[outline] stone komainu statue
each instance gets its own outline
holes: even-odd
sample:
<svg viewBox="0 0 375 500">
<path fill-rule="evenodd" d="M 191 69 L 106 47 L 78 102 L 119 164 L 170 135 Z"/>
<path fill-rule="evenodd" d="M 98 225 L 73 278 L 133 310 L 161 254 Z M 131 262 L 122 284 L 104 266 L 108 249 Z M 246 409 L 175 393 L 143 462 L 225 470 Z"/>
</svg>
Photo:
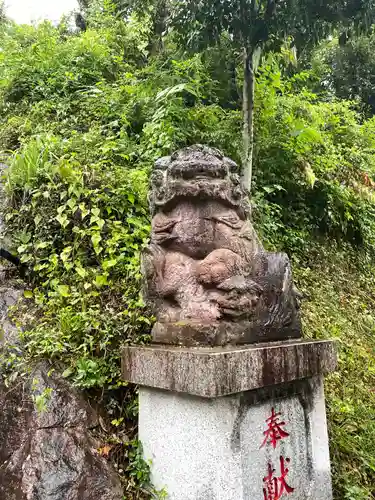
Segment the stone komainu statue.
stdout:
<svg viewBox="0 0 375 500">
<path fill-rule="evenodd" d="M 150 206 L 153 218 L 151 241 L 143 256 L 143 270 L 145 281 L 145 297 L 157 319 L 153 329 L 153 342 L 181 345 L 223 345 L 273 341 L 301 337 L 301 325 L 298 307 L 298 293 L 293 285 L 291 267 L 287 254 L 265 252 L 251 222 L 248 198 L 241 185 L 237 165 L 217 150 L 198 145 L 183 149 L 156 162 L 151 179 Z"/>
</svg>

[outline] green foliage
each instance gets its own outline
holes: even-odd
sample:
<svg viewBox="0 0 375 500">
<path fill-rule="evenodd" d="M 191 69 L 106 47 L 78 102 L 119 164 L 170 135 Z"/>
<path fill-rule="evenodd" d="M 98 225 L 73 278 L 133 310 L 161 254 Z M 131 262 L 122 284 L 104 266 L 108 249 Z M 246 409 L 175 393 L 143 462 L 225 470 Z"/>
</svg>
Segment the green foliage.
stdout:
<svg viewBox="0 0 375 500">
<path fill-rule="evenodd" d="M 197 2 L 193 0 L 174 1 L 172 11 L 172 24 L 184 38 L 188 46 L 197 46 L 201 48 L 218 42 L 224 32 L 229 34 L 233 46 L 237 49 L 247 48 L 253 49 L 267 45 L 274 48 L 289 36 L 292 36 L 298 48 L 304 48 L 325 37 L 335 29 L 346 30 L 353 28 L 357 30 L 368 30 L 375 17 L 375 3 L 371 0 L 335 0 L 320 2 L 313 0 L 289 0 L 282 2 L 271 0 L 247 0 L 243 1 L 235 0 L 217 0 L 213 2 L 209 0 Z"/>
<path fill-rule="evenodd" d="M 47 409 L 48 402 L 51 398 L 52 390 L 51 388 L 46 388 L 39 394 L 35 394 L 32 396 L 33 402 L 37 412 L 40 413 L 44 413 Z"/>
<path fill-rule="evenodd" d="M 261 194 L 265 200 L 278 206 L 277 216 L 280 224 L 275 230 L 285 233 L 287 247 L 291 249 L 290 231 L 302 231 L 306 234 L 326 234 L 333 238 L 344 239 L 373 251 L 374 245 L 374 190 L 373 179 L 375 172 L 375 150 L 374 119 L 361 124 L 361 117 L 352 108 L 350 102 L 338 101 L 327 103 L 319 101 L 318 97 L 305 87 L 296 92 L 294 87 L 296 82 L 300 88 L 305 75 L 296 75 L 287 82 L 283 81 L 274 60 L 270 59 L 261 67 L 258 80 L 257 119 L 258 126 L 256 133 L 255 185 L 258 190 L 257 197 Z"/>
<path fill-rule="evenodd" d="M 146 176 L 141 170 L 133 171 L 113 166 L 108 170 L 102 170 L 100 165 L 92 165 L 87 172 L 74 160 L 60 159 L 54 164 L 53 142 L 51 146 L 50 159 L 44 163 L 44 169 L 36 169 L 29 175 L 29 163 L 19 161 L 19 157 L 27 157 L 30 148 L 33 152 L 37 144 L 31 140 L 14 158 L 10 168 L 7 185 L 12 197 L 12 205 L 7 216 L 8 226 L 21 259 L 37 275 L 34 292 L 35 300 L 39 307 L 48 309 L 45 318 L 39 318 L 37 327 L 23 334 L 23 339 L 30 355 L 66 361 L 70 368 L 70 377 L 78 386 L 86 388 L 118 383 L 119 371 L 114 362 L 119 357 L 119 342 L 147 330 L 150 320 L 142 315 L 143 306 L 139 294 L 139 254 L 148 235 L 149 227 L 145 206 Z M 23 166 L 28 176 L 21 176 Z M 23 190 L 18 186 L 25 179 Z M 42 148 L 46 159 L 46 146 Z"/>
<path fill-rule="evenodd" d="M 280 2 L 273 0 L 229 0 L 203 1 L 187 0 L 185 1 L 176 1 L 172 9 L 171 24 L 178 34 L 182 43 L 186 43 L 187 47 L 203 49 L 211 45 L 219 45 L 225 35 L 234 54 L 241 54 L 243 61 L 243 97 L 242 101 L 243 127 L 242 182 L 245 188 L 252 192 L 253 163 L 254 153 L 254 91 L 256 87 L 255 72 L 258 68 L 262 52 L 268 53 L 272 50 L 282 50 L 283 45 L 288 45 L 289 59 L 294 64 L 296 60 L 296 47 L 304 49 L 312 46 L 336 29 L 348 29 L 348 26 L 367 30 L 375 18 L 375 0 L 357 1 L 337 0 L 321 2 L 313 0 L 287 0 Z"/>
<path fill-rule="evenodd" d="M 304 334 L 311 338 L 336 338 L 339 346 L 339 371 L 328 377 L 326 386 L 331 453 L 333 465 L 332 475 L 337 499 L 347 498 L 357 500 L 372 498 L 374 494 L 375 474 L 374 446 L 375 440 L 375 430 L 373 416 L 375 405 L 375 395 L 373 389 L 375 381 L 375 364 L 374 360 L 375 344 L 375 299 L 373 287 L 373 270 L 370 265 L 364 263 L 365 256 L 354 252 L 348 247 L 341 248 L 331 243 L 330 248 L 312 243 L 309 254 L 296 257 L 296 277 L 299 288 L 306 296 L 303 307 Z"/>
<path fill-rule="evenodd" d="M 163 51 L 151 57 L 155 32 L 150 12 L 141 20 L 134 12 L 125 20 L 116 14 L 111 3 L 94 3 L 87 9 L 88 25 L 86 32 L 75 33 L 45 23 L 36 27 L 20 26 L 8 23 L 0 27 L 0 150 L 8 156 L 6 222 L 14 248 L 30 271 L 30 286 L 25 295 L 25 304 L 15 312 L 17 321 L 28 326 L 22 334 L 24 353 L 14 347 L 5 360 L 8 369 L 13 368 L 9 380 L 37 359 L 46 358 L 63 368 L 65 377 L 106 404 L 110 415 L 111 458 L 124 478 L 124 495 L 128 499 L 158 496 L 149 488 L 147 465 L 142 460 L 135 434 L 137 403 L 134 393 L 120 378 L 120 347 L 126 342 L 147 342 L 152 320 L 141 299 L 140 253 L 148 238 L 150 226 L 147 203 L 148 173 L 154 160 L 180 147 L 199 142 L 218 147 L 235 160 L 240 162 L 241 140 L 241 113 L 239 69 L 228 39 L 222 34 L 220 49 L 211 48 L 187 57 L 172 32 L 164 41 Z M 258 68 L 255 106 L 254 219 L 268 247 L 286 250 L 293 258 L 297 283 L 306 296 L 303 308 L 306 335 L 313 338 L 337 337 L 340 345 L 340 371 L 328 380 L 327 389 L 336 499 L 362 499 L 374 496 L 375 468 L 372 451 L 375 445 L 374 410 L 374 322 L 373 269 L 375 234 L 375 121 L 362 115 L 352 102 L 337 99 L 332 90 L 321 92 L 323 68 L 291 74 L 289 53 L 268 55 Z M 48 402 L 47 394 L 36 394 L 35 404 L 43 409 Z M 121 434 L 125 426 L 127 439 Z"/>
<path fill-rule="evenodd" d="M 127 445 L 126 457 L 127 461 L 126 472 L 129 479 L 129 484 L 133 483 L 136 488 L 152 498 L 161 500 L 167 497 L 165 491 L 156 491 L 152 486 L 150 482 L 150 466 L 144 459 L 142 445 L 138 440 L 134 440 Z M 126 494 L 123 500 L 128 500 L 128 496 Z"/>
<path fill-rule="evenodd" d="M 318 49 L 314 57 L 314 63 L 319 62 L 319 67 L 322 79 L 324 83 L 323 88 L 333 90 L 337 96 L 343 99 L 349 99 L 357 101 L 366 114 L 370 115 L 374 115 L 375 111 L 375 101 L 373 93 L 373 89 L 375 84 L 375 56 L 373 52 L 373 48 L 375 40 L 375 33 L 373 31 L 366 36 L 354 37 L 347 39 L 342 37 L 338 40 L 334 40 L 326 44 Z"/>
<path fill-rule="evenodd" d="M 375 15 L 375 2 L 354 0 L 348 1 L 338 0 L 322 2 L 317 2 L 313 0 L 305 0 L 278 2 L 271 0 L 245 1 L 231 0 L 203 1 L 199 2 L 189 1 L 176 1 L 174 11 L 174 24 L 183 32 L 188 34 L 190 40 L 197 39 L 205 43 L 211 43 L 217 41 L 223 31 L 228 32 L 236 43 L 241 46 L 255 47 L 273 38 L 282 37 L 289 35 L 295 36 L 297 40 L 305 37 L 305 44 L 314 39 L 320 38 L 330 32 L 333 26 L 346 26 L 352 24 L 356 26 L 368 27 Z"/>
<path fill-rule="evenodd" d="M 15 152 L 13 157 L 11 173 L 8 177 L 8 188 L 10 192 L 15 192 L 19 190 L 24 194 L 29 193 L 36 184 L 38 178 L 42 173 L 45 168 L 48 158 L 48 145 L 45 144 L 38 139 L 32 139 L 21 151 Z"/>
</svg>

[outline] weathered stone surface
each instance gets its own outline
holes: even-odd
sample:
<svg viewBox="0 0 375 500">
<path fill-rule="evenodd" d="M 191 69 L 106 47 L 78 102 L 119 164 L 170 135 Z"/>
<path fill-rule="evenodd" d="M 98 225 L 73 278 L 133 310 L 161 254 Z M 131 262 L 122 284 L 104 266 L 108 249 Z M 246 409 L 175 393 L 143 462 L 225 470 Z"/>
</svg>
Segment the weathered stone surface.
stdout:
<svg viewBox="0 0 375 500">
<path fill-rule="evenodd" d="M 143 257 L 143 270 L 146 284 L 145 296 L 158 320 L 152 332 L 154 342 L 181 345 L 212 345 L 243 344 L 302 337 L 298 301 L 298 293 L 293 284 L 291 268 L 288 257 L 284 254 L 266 252 L 261 244 L 251 223 L 248 196 L 241 186 L 237 165 L 217 150 L 198 145 L 186 148 L 156 162 L 152 177 L 150 199 L 151 212 L 153 217 L 151 242 Z"/>
<path fill-rule="evenodd" d="M 91 436 L 89 429 L 97 425 L 97 415 L 87 402 L 80 395 L 55 373 L 49 374 L 47 365 L 41 365 L 34 372 L 29 382 L 9 389 L 0 384 L 0 500 L 119 500 L 123 498 L 121 485 L 118 477 L 108 464 L 96 451 L 99 445 Z M 38 413 L 34 405 L 33 396 L 46 393 L 46 410 Z M 45 389 L 53 390 L 49 396 Z"/>
<path fill-rule="evenodd" d="M 139 431 L 146 459 L 151 461 L 152 480 L 157 488 L 166 490 L 168 500 L 270 500 L 278 498 L 293 500 L 332 500 L 329 452 L 322 377 L 314 377 L 276 387 L 210 400 L 173 392 L 140 387 L 140 406 Z M 274 447 L 270 436 L 265 440 L 269 419 L 272 414 L 279 414 L 277 420 L 285 434 L 276 433 L 277 439 Z M 288 493 L 283 489 L 281 457 L 285 468 L 285 482 L 290 489 Z M 268 486 L 275 487 L 275 479 L 279 497 L 263 490 Z M 274 471 L 271 479 L 267 481 L 270 471 Z"/>
<path fill-rule="evenodd" d="M 19 331 L 17 327 L 13 323 L 9 317 L 9 309 L 18 303 L 23 296 L 23 289 L 20 283 L 9 277 L 14 273 L 15 269 L 13 265 L 3 265 L 4 259 L 0 264 L 0 347 L 5 344 L 10 345 L 19 343 L 18 337 Z M 6 203 L 6 193 L 3 182 L 1 180 L 8 168 L 6 164 L 0 162 L 0 249 L 2 250 L 8 247 L 11 242 L 6 240 L 4 233 L 6 232 L 6 224 L 4 218 L 4 211 Z"/>
<path fill-rule="evenodd" d="M 281 343 L 274 343 L 221 348 L 197 347 L 193 348 L 165 346 L 143 346 L 125 347 L 123 351 L 123 378 L 139 385 L 185 393 L 210 398 L 242 392 L 318 375 L 323 375 L 335 370 L 337 362 L 335 343 L 331 341 L 289 341 Z"/>
<path fill-rule="evenodd" d="M 0 346 L 3 344 L 14 344 L 18 343 L 19 330 L 9 317 L 9 309 L 18 303 L 18 302 L 23 296 L 23 290 L 14 286 L 11 281 L 5 281 L 4 286 L 0 286 Z M 0 267 L 0 282 L 2 281 L 1 277 L 1 273 L 6 273 L 8 269 Z"/>
</svg>

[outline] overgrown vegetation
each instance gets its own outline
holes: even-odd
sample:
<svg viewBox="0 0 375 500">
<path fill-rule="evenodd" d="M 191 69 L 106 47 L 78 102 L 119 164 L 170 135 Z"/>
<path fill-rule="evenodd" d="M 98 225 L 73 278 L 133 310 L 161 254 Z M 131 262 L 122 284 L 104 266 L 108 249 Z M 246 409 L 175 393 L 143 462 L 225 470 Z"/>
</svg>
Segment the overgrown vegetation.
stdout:
<svg viewBox="0 0 375 500">
<path fill-rule="evenodd" d="M 224 36 L 219 48 L 209 48 L 188 56 L 170 31 L 156 52 L 154 42 L 155 21 L 151 10 L 142 19 L 133 14 L 124 20 L 108 1 L 88 8 L 85 30 L 73 33 L 65 22 L 54 28 L 48 22 L 35 27 L 4 23 L 0 29 L 0 148 L 8 158 L 6 222 L 13 249 L 29 269 L 30 284 L 26 306 L 15 313 L 20 323 L 29 325 L 22 335 L 24 353 L 12 349 L 4 358 L 11 380 L 32 362 L 43 357 L 64 366 L 64 376 L 105 404 L 112 418 L 110 440 L 105 452 L 123 472 L 125 498 L 148 498 L 147 474 L 134 441 L 137 406 L 134 391 L 121 381 L 119 368 L 120 346 L 127 342 L 147 342 L 152 321 L 140 298 L 139 255 L 149 235 L 147 196 L 149 170 L 155 159 L 185 145 L 201 142 L 220 148 L 235 160 L 241 161 L 241 62 L 233 59 Z M 340 370 L 326 381 L 336 500 L 358 500 L 375 498 L 375 349 L 374 243 L 375 239 L 375 118 L 357 102 L 342 100 L 330 83 L 323 57 L 334 57 L 332 48 L 322 45 L 298 67 L 291 67 L 290 52 L 284 48 L 263 58 L 256 75 L 253 203 L 256 226 L 268 247 L 287 251 L 293 260 L 297 284 L 305 295 L 303 310 L 305 335 L 312 338 L 337 338 L 340 346 Z"/>
</svg>

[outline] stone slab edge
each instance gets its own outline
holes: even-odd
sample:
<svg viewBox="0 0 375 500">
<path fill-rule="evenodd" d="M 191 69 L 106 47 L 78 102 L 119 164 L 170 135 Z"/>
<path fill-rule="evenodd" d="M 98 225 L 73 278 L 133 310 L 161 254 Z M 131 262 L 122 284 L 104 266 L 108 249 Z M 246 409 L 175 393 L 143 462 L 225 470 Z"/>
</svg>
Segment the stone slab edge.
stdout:
<svg viewBox="0 0 375 500">
<path fill-rule="evenodd" d="M 124 380 L 139 385 L 209 398 L 214 398 L 294 381 L 319 375 L 325 375 L 335 370 L 337 366 L 336 342 L 332 341 L 301 341 L 275 343 L 254 345 L 243 347 L 210 348 L 206 347 L 186 348 L 155 345 L 145 346 L 129 346 L 124 348 L 122 354 L 122 373 Z"/>
</svg>

